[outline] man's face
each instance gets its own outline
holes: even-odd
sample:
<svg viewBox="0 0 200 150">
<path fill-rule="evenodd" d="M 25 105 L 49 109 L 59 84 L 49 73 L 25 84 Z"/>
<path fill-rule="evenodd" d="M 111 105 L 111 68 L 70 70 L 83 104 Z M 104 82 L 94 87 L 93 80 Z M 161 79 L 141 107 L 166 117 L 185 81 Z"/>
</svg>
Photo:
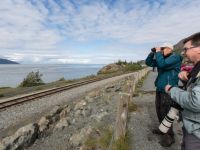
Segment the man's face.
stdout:
<svg viewBox="0 0 200 150">
<path fill-rule="evenodd" d="M 196 47 L 191 44 L 191 41 L 186 42 L 184 45 L 184 49 L 183 47 L 184 51 L 184 52 L 186 56 L 191 62 L 196 63 L 200 60 L 200 47 L 198 47 L 200 46 Z"/>
</svg>

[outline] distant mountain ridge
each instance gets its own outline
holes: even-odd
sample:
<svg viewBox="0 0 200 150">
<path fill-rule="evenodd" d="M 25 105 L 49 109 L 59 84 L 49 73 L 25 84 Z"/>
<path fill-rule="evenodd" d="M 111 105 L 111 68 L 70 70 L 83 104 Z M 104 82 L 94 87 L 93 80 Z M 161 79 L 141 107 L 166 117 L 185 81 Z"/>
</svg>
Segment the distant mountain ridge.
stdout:
<svg viewBox="0 0 200 150">
<path fill-rule="evenodd" d="M 0 64 L 20 64 L 17 62 L 6 59 L 4 59 L 0 58 Z"/>
<path fill-rule="evenodd" d="M 195 33 L 179 41 L 178 43 L 174 45 L 174 49 L 177 53 L 181 53 L 182 50 L 184 45 L 183 41 L 187 38 L 192 36 L 198 33 Z"/>
</svg>

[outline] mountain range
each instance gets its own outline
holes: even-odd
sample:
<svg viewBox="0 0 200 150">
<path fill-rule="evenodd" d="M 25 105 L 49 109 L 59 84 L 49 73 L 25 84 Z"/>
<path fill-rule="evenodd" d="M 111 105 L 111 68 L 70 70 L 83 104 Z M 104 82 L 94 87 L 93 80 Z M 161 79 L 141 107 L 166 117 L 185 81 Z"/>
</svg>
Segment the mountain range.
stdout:
<svg viewBox="0 0 200 150">
<path fill-rule="evenodd" d="M 4 59 L 0 58 L 0 64 L 20 64 L 17 62 L 6 59 Z"/>
</svg>

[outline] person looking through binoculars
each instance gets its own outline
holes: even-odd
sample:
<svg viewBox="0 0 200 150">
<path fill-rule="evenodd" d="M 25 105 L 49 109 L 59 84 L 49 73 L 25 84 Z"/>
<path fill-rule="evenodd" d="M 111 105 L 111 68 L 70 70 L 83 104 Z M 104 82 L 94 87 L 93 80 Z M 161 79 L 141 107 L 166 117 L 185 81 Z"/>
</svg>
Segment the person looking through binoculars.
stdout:
<svg viewBox="0 0 200 150">
<path fill-rule="evenodd" d="M 167 114 L 169 112 L 172 100 L 169 95 L 165 92 L 165 86 L 168 84 L 173 86 L 177 86 L 178 84 L 178 74 L 180 71 L 181 64 L 182 60 L 182 58 L 180 55 L 173 53 L 173 45 L 169 43 L 164 43 L 164 44 L 158 47 L 152 48 L 150 53 L 147 57 L 145 62 L 147 63 L 145 64 L 151 67 L 157 67 L 157 70 L 158 74 L 156 79 L 154 83 L 156 87 L 156 94 L 155 101 L 156 111 L 159 123 L 161 123 Z M 172 145 L 175 141 L 174 137 L 173 126 L 168 130 L 169 131 L 165 134 L 163 136 L 161 131 L 157 128 L 152 131 L 154 134 L 158 134 L 162 135 L 162 139 L 161 138 L 160 144 L 165 147 L 168 147 Z"/>
</svg>

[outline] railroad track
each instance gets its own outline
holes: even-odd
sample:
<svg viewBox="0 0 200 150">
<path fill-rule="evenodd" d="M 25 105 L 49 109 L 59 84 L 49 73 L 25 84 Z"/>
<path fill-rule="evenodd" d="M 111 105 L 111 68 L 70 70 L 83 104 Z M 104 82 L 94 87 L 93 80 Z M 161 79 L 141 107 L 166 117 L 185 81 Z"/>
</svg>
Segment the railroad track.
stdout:
<svg viewBox="0 0 200 150">
<path fill-rule="evenodd" d="M 48 90 L 44 90 L 46 91 L 39 92 L 25 96 L 20 97 L 18 98 L 14 98 L 10 100 L 4 102 L 0 102 L 0 110 L 2 110 L 9 107 L 20 104 L 26 102 L 40 98 L 50 95 L 61 92 L 67 90 L 77 87 L 91 83 L 98 81 L 103 80 L 103 78 L 99 78 L 97 79 L 92 79 L 84 81 L 73 83 L 74 84 L 69 84 L 65 86 L 55 88 Z"/>
</svg>

